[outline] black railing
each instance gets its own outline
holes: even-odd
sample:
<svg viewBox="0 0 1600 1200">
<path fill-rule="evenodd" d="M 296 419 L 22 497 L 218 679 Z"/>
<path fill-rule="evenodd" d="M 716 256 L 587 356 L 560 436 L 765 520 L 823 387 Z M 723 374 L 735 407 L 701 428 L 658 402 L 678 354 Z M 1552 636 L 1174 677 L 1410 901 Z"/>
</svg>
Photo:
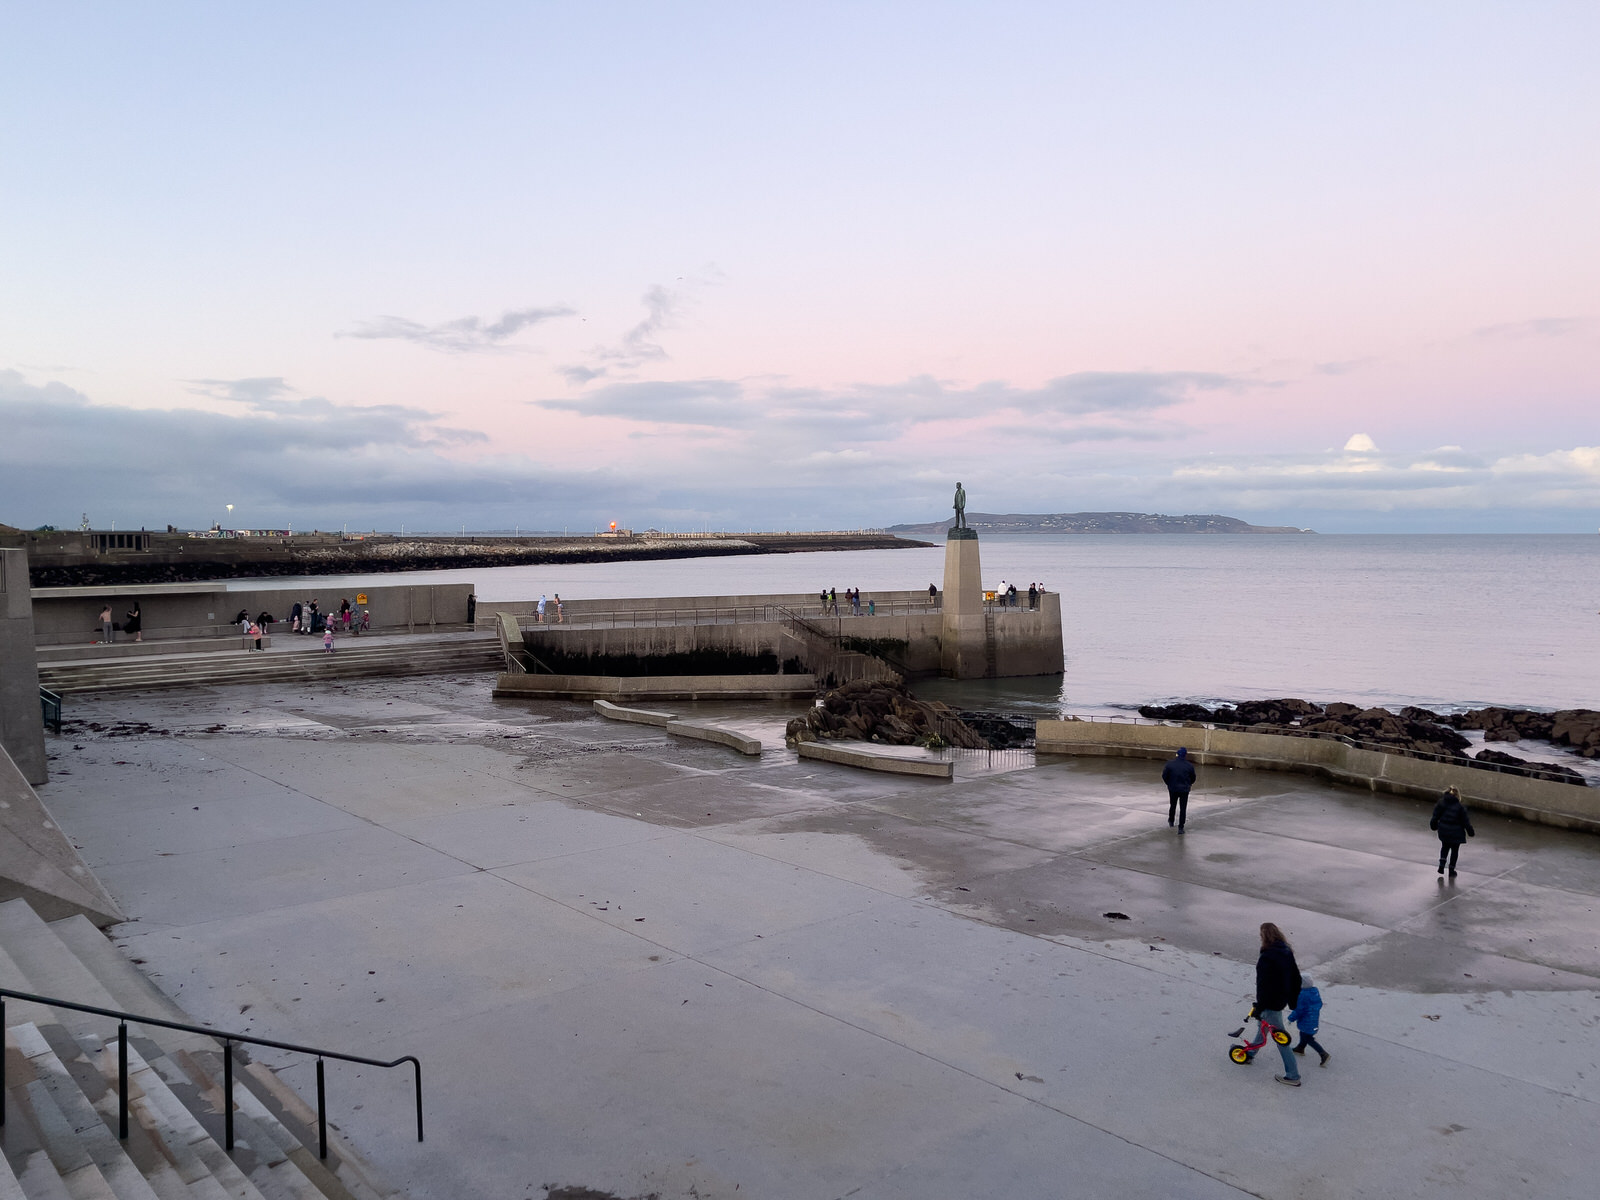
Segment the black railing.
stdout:
<svg viewBox="0 0 1600 1200">
<path fill-rule="evenodd" d="M 423 1141 L 423 1122 L 420 1061 L 410 1054 L 389 1062 L 319 1049 L 312 1047 L 118 1011 L 0 987 L 0 1030 L 5 1027 L 5 998 L 9 998 L 111 1018 L 118 1021 L 119 1082 L 118 1087 L 119 1119 L 118 1138 L 125 1140 L 129 1135 L 129 1088 L 127 1022 L 212 1037 L 223 1042 L 224 1070 L 224 1122 L 226 1151 L 234 1148 L 233 1062 L 232 1043 L 237 1042 L 316 1056 L 317 1110 L 320 1159 L 327 1158 L 327 1129 L 325 1099 L 324 1060 L 331 1059 L 382 1068 L 395 1068 L 409 1062 L 414 1069 L 417 1140 Z M 0 1128 L 5 1124 L 5 1057 L 0 1054 Z"/>
<path fill-rule="evenodd" d="M 62 699 L 61 695 L 40 685 L 39 692 L 43 722 L 45 726 L 57 733 L 61 733 L 62 725 Z"/>
</svg>

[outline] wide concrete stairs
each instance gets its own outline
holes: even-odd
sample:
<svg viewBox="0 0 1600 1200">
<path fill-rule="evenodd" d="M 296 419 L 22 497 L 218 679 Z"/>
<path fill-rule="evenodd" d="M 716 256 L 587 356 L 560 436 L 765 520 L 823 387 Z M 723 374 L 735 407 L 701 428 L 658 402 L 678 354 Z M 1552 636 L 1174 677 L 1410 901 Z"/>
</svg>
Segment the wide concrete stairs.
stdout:
<svg viewBox="0 0 1600 1200">
<path fill-rule="evenodd" d="M 381 1184 L 330 1129 L 328 1159 L 316 1157 L 316 1114 L 261 1064 L 250 1063 L 235 1049 L 234 1088 L 235 1145 L 225 1151 L 221 1045 L 209 1037 L 129 1024 L 129 1138 L 119 1140 L 117 1025 L 112 1019 L 10 999 L 6 1001 L 3 1155 L 0 1159 L 0 1200 L 384 1200 L 398 1194 Z M 0 904 L 0 986 L 111 1009 L 192 1023 L 82 915 L 47 924 L 21 899 Z"/>
<path fill-rule="evenodd" d="M 62 694 L 122 690 L 142 690 L 244 683 L 313 681 L 340 678 L 451 673 L 461 671 L 502 671 L 503 661 L 497 638 L 488 634 L 455 634 L 434 638 L 421 634 L 382 640 L 342 639 L 335 654 L 325 654 L 320 645 L 253 653 L 237 651 L 143 657 L 89 662 L 50 662 L 47 650 L 40 653 L 39 677 L 41 686 Z"/>
</svg>

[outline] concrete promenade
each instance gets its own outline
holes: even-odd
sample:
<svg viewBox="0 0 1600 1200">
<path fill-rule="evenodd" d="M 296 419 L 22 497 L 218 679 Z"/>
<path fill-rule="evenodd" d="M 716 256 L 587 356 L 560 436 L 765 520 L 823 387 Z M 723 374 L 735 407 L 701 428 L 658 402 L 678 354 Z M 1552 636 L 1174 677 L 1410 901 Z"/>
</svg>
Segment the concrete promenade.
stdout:
<svg viewBox="0 0 1600 1200">
<path fill-rule="evenodd" d="M 1203 767 L 1184 839 L 1169 831 L 1154 762 L 1084 758 L 1030 766 L 1023 754 L 963 760 L 952 782 L 862 772 L 777 751 L 788 711 L 659 706 L 727 723 L 775 748 L 758 759 L 596 716 L 586 704 L 491 701 L 486 675 L 204 689 L 79 701 L 70 715 L 105 728 L 69 727 L 40 796 L 129 915 L 118 940 L 188 1012 L 223 1026 L 377 1055 L 419 1053 L 425 1065 L 428 1141 L 410 1141 L 408 1081 L 329 1065 L 329 1099 L 337 1124 L 413 1197 L 521 1199 L 562 1184 L 620 1197 L 923 1200 L 971 1197 L 1590 1197 L 1600 1083 L 1600 838 L 1482 815 L 1454 884 L 1437 878 L 1425 802 L 1362 793 L 1294 775 Z M 1257 923 L 1283 925 L 1327 1002 L 1320 1039 L 1334 1058 L 1296 1090 L 1274 1084 L 1275 1055 L 1239 1069 L 1224 1054 L 1251 992 Z M 309 1094 L 313 1071 L 302 1062 L 285 1076 Z"/>
</svg>

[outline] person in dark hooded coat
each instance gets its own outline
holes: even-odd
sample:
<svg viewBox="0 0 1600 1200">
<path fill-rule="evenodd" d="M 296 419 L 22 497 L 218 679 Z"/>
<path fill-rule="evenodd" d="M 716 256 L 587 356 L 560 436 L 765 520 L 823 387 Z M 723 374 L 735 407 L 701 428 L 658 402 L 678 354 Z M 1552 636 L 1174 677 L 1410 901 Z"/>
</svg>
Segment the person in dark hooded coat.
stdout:
<svg viewBox="0 0 1600 1200">
<path fill-rule="evenodd" d="M 1180 747 L 1175 758 L 1167 762 L 1162 773 L 1162 780 L 1169 790 L 1169 827 L 1173 826 L 1175 819 L 1178 833 L 1183 834 L 1189 793 L 1196 779 L 1196 770 L 1188 758 L 1187 747 Z"/>
<path fill-rule="evenodd" d="M 1476 836 L 1468 812 L 1462 801 L 1457 787 L 1449 787 L 1436 803 L 1430 822 L 1430 829 L 1437 831 L 1441 846 L 1437 873 L 1444 874 L 1448 863 L 1448 873 L 1451 878 L 1455 876 L 1460 847 L 1469 836 Z"/>
<path fill-rule="evenodd" d="M 1301 988 L 1301 978 L 1292 949 L 1280 929 L 1274 923 L 1263 923 L 1259 928 L 1261 944 L 1256 970 L 1256 996 L 1251 1015 L 1261 1021 L 1263 1038 L 1270 1037 L 1272 1028 L 1286 1032 L 1285 1010 L 1296 1006 Z M 1291 1086 L 1300 1086 L 1298 1063 L 1287 1044 L 1276 1043 L 1284 1065 L 1283 1074 L 1274 1077 L 1279 1082 Z"/>
</svg>

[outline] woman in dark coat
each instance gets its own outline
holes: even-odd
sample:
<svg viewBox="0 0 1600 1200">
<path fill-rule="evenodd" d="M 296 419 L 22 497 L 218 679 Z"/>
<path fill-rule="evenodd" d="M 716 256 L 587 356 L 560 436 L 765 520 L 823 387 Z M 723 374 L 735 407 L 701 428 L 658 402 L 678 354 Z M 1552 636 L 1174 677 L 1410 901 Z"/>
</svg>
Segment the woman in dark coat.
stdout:
<svg viewBox="0 0 1600 1200">
<path fill-rule="evenodd" d="M 1476 836 L 1468 812 L 1461 800 L 1458 788 L 1450 787 L 1437 802 L 1430 821 L 1430 828 L 1438 832 L 1441 848 L 1437 873 L 1444 874 L 1448 863 L 1448 873 L 1451 878 L 1457 875 L 1456 867 L 1460 848 L 1468 836 Z"/>
<path fill-rule="evenodd" d="M 1286 1031 L 1285 1010 L 1295 1007 L 1301 987 L 1301 978 L 1292 949 L 1280 929 L 1274 923 L 1263 923 L 1260 928 L 1261 949 L 1256 968 L 1256 996 L 1252 1014 L 1261 1021 L 1263 1038 L 1269 1038 L 1273 1028 Z M 1287 1044 L 1275 1043 L 1281 1055 L 1285 1071 L 1274 1078 L 1287 1086 L 1301 1086 L 1297 1061 Z"/>
<path fill-rule="evenodd" d="M 142 642 L 142 614 L 139 602 L 135 600 L 126 615 L 123 628 L 126 633 L 133 634 L 136 642 Z"/>
</svg>

